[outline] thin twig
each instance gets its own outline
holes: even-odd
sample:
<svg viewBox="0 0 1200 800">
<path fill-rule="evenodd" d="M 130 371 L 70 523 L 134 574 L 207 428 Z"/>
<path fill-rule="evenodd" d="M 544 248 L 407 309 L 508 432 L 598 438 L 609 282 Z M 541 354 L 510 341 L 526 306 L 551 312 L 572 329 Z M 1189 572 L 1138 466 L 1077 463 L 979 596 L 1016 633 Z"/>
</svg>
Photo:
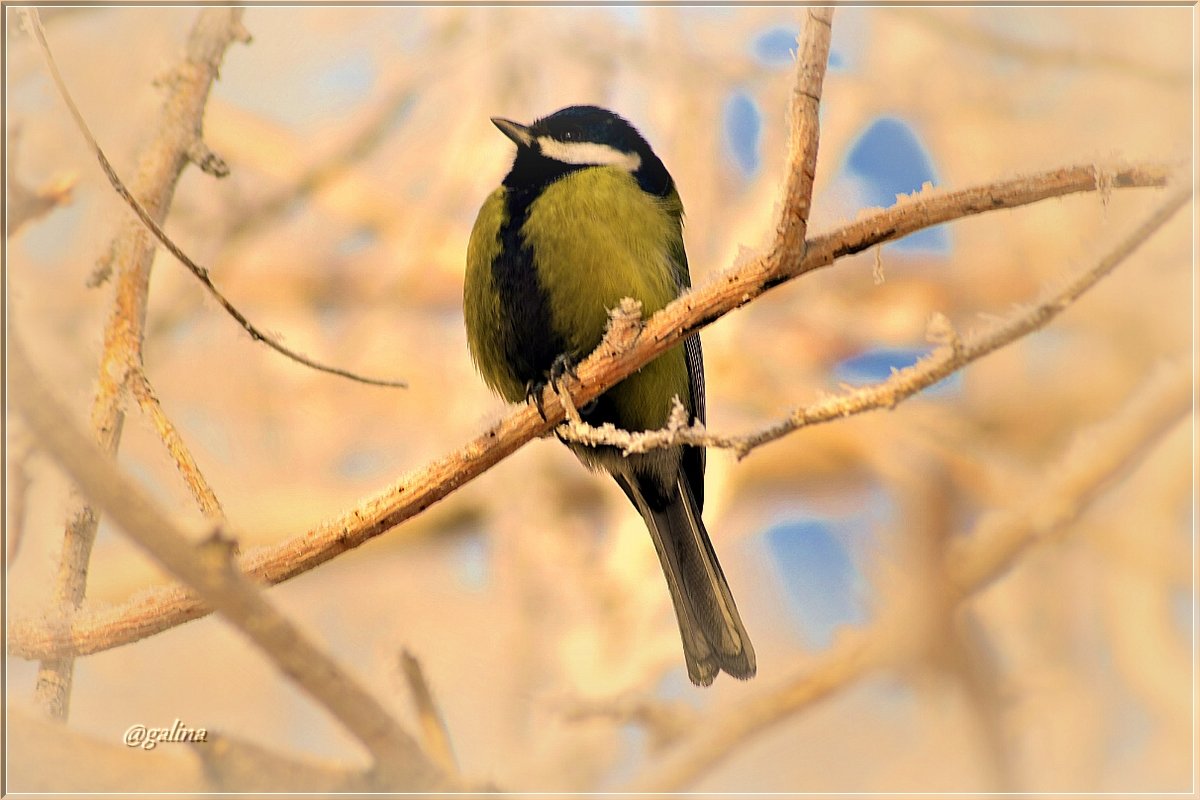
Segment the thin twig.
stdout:
<svg viewBox="0 0 1200 800">
<path fill-rule="evenodd" d="M 60 95 L 67 106 L 78 128 L 112 186 L 143 224 L 165 248 L 196 277 L 210 294 L 221 306 L 251 337 L 293 361 L 317 370 L 366 384 L 386 387 L 407 388 L 407 382 L 365 377 L 341 368 L 322 364 L 287 347 L 263 332 L 256 326 L 216 288 L 207 269 L 199 265 L 178 246 L 165 232 L 159 223 L 126 186 L 100 147 L 78 108 L 75 104 L 57 67 L 35 10 L 26 11 L 30 25 Z M 206 171 L 218 175 L 227 173 L 227 167 L 201 142 L 198 120 L 195 135 L 180 155 L 196 163 Z M 246 41 L 249 37 L 238 21 L 236 38 Z"/>
<path fill-rule="evenodd" d="M 804 256 L 779 273 L 764 273 L 758 262 L 720 276 L 661 310 L 642 326 L 623 320 L 617 335 L 613 323 L 600 348 L 576 367 L 579 383 L 571 382 L 575 405 L 585 404 L 683 338 L 749 301 L 742 298 L 751 291 L 754 297 L 790 278 L 834 263 L 837 259 L 930 226 L 995 209 L 1011 208 L 1049 198 L 1098 189 L 1097 170 L 1090 165 L 1060 169 L 958 191 L 923 195 L 810 240 Z M 471 441 L 369 497 L 347 511 L 287 540 L 251 551 L 239 560 L 242 569 L 262 582 L 275 584 L 299 575 L 397 526 L 489 469 L 528 442 L 549 432 L 564 419 L 565 412 L 556 392 L 548 389 L 542 397 L 546 420 L 530 405 L 514 407 L 501 421 Z M 178 585 L 150 588 L 128 603 L 81 615 L 54 626 L 32 618 L 9 620 L 8 653 L 26 658 L 93 653 L 133 642 L 209 613 L 197 599 Z M 1163 186 L 1171 172 L 1164 166 L 1149 164 L 1116 169 L 1105 183 L 1116 188 Z"/>
<path fill-rule="evenodd" d="M 143 200 L 142 214 L 164 218 L 193 143 L 198 139 L 203 110 L 226 48 L 243 33 L 239 9 L 210 9 L 200 14 L 189 35 L 187 53 L 165 97 L 148 147 L 140 154 L 135 186 L 136 192 Z M 147 293 L 154 249 L 141 228 L 125 224 L 110 248 L 111 262 L 119 269 L 114 303 L 106 323 L 103 348 L 90 415 L 91 428 L 102 449 L 111 456 L 117 452 L 124 424 L 123 392 L 128 379 L 141 371 Z M 86 500 L 73 492 L 54 591 L 56 607 L 52 624 L 60 625 L 79 609 L 86 592 L 89 563 L 99 518 Z M 47 659 L 40 665 L 34 695 L 52 718 L 65 719 L 68 715 L 73 669 L 71 657 Z M 45 40 L 36 9 L 26 9 L 26 17 L 50 69 L 77 121 L 81 121 L 77 107 L 71 102 Z"/>
<path fill-rule="evenodd" d="M 985 518 L 951 553 L 946 566 L 959 602 L 983 588 L 1006 569 L 1018 552 L 1066 526 L 1083 514 L 1112 479 L 1142 460 L 1156 442 L 1190 412 L 1192 384 L 1190 365 L 1181 362 L 1144 380 L 1117 413 L 1075 436 L 1076 444 L 1039 472 L 1045 477 L 1039 490 L 1023 498 L 1017 506 Z M 758 692 L 701 726 L 669 756 L 635 784 L 638 792 L 671 792 L 684 790 L 755 736 L 850 685 L 873 670 L 892 663 L 894 654 L 911 638 L 907 623 L 896 614 L 882 617 L 870 627 L 845 631 L 834 643 L 791 678 L 774 687 Z"/>
<path fill-rule="evenodd" d="M 618 428 L 610 422 L 596 426 L 582 420 L 565 397 L 563 401 L 567 411 L 567 420 L 556 429 L 556 434 L 562 439 L 591 446 L 605 445 L 620 448 L 624 456 L 684 444 L 705 447 L 734 447 L 733 438 L 709 433 L 702 422 L 689 423 L 687 410 L 677 396 L 672 398 L 672 405 L 664 428 L 645 431 L 630 431 Z"/>
<path fill-rule="evenodd" d="M 8 370 L 16 407 L 44 447 L 85 493 L 166 570 L 193 588 L 207 603 L 257 645 L 272 662 L 349 730 L 374 757 L 377 771 L 391 775 L 411 789 L 434 789 L 448 786 L 447 778 L 425 758 L 414 740 L 389 716 L 372 695 L 263 598 L 259 589 L 237 570 L 232 558 L 232 541 L 223 537 L 220 528 L 199 545 L 137 486 L 121 475 L 115 463 L 82 433 L 33 367 L 21 343 L 11 336 L 8 343 Z"/>
<path fill-rule="evenodd" d="M 955 337 L 912 366 L 898 371 L 885 382 L 794 410 L 785 420 L 745 437 L 741 448 L 747 451 L 803 427 L 879 408 L 892 408 L 899 402 L 938 382 L 969 363 L 1043 327 L 1119 265 L 1190 201 L 1191 185 L 1181 184 L 1138 226 L 1092 267 L 1074 276 L 1063 286 L 1027 310 L 1017 312 L 998 323 L 959 339 Z"/>
<path fill-rule="evenodd" d="M 174 425 L 164 412 L 151 384 L 142 370 L 130 375 L 128 385 L 142 412 L 148 416 L 171 457 L 175 462 L 177 470 L 205 516 L 213 520 L 224 520 L 224 513 L 218 498 L 200 470 Z"/>
<path fill-rule="evenodd" d="M 400 654 L 400 666 L 419 718 L 426 753 L 434 763 L 448 775 L 458 776 L 458 769 L 445 721 L 437 706 L 419 661 L 406 649 Z"/>
<path fill-rule="evenodd" d="M 648 320 L 632 345 L 611 341 L 611 336 L 577 366 L 578 386 L 571 391 L 576 406 L 585 404 L 621 379 L 713 321 L 783 283 L 884 242 L 901 238 L 924 228 L 981 213 L 1015 207 L 1079 192 L 1122 188 L 1166 185 L 1173 172 L 1163 165 L 1151 164 L 1109 169 L 1084 164 L 949 192 L 927 191 L 904 199 L 889 209 L 869 215 L 832 232 L 809 239 L 802 254 L 772 248 L 767 255 L 718 276 L 665 307 Z M 548 421 L 557 422 L 564 416 L 559 400 L 552 392 L 545 393 L 543 405 Z"/>
</svg>

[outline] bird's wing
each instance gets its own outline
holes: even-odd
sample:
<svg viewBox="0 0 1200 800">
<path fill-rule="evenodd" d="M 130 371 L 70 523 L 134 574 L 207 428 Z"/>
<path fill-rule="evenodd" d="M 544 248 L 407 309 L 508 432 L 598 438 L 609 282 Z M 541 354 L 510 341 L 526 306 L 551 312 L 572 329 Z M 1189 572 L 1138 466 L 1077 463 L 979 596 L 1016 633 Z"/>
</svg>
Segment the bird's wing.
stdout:
<svg viewBox="0 0 1200 800">
<path fill-rule="evenodd" d="M 687 368 L 691 405 L 695 419 L 706 424 L 706 402 L 703 357 L 699 334 L 694 334 L 685 339 L 683 343 Z M 669 254 L 676 284 L 680 293 L 691 287 L 690 272 L 682 232 L 682 206 L 676 192 L 672 191 L 673 210 L 679 220 L 678 235 L 671 240 Z M 703 507 L 704 494 L 705 450 L 700 447 L 687 447 L 683 453 L 682 470 L 699 508 Z"/>
</svg>

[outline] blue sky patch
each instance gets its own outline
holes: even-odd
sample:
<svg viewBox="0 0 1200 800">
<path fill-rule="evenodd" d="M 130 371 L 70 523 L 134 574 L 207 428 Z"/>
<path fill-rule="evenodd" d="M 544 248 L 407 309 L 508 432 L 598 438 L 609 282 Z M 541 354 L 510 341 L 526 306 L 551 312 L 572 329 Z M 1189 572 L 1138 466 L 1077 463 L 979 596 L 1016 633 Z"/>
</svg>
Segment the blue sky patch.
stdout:
<svg viewBox="0 0 1200 800">
<path fill-rule="evenodd" d="M 756 103 L 749 93 L 743 90 L 738 90 L 732 93 L 725 106 L 724 121 L 725 139 L 734 163 L 744 177 L 751 177 L 757 170 L 760 164 L 761 131 L 762 127 L 761 115 Z"/>
<path fill-rule="evenodd" d="M 810 518 L 785 520 L 770 527 L 764 534 L 766 546 L 778 570 L 792 616 L 806 642 L 812 646 L 822 648 L 830 646 L 837 627 L 864 623 L 867 618 L 862 576 L 852 558 L 839 524 Z"/>
<path fill-rule="evenodd" d="M 911 366 L 931 351 L 930 347 L 896 348 L 888 348 L 884 347 L 865 351 L 859 354 L 841 361 L 834 367 L 833 376 L 836 381 L 856 386 L 876 383 L 886 380 L 891 376 L 893 369 L 898 370 Z M 955 373 L 923 391 L 925 395 L 942 396 L 956 393 L 961 390 L 961 373 Z"/>
<path fill-rule="evenodd" d="M 915 131 L 904 121 L 891 117 L 880 117 L 874 121 L 858 139 L 851 149 L 844 169 L 856 178 L 865 205 L 885 208 L 895 204 L 897 195 L 918 192 L 927 183 L 936 185 L 938 180 L 931 158 Z M 915 250 L 947 253 L 951 244 L 945 226 L 938 226 L 916 232 L 888 246 L 901 250 Z"/>
</svg>

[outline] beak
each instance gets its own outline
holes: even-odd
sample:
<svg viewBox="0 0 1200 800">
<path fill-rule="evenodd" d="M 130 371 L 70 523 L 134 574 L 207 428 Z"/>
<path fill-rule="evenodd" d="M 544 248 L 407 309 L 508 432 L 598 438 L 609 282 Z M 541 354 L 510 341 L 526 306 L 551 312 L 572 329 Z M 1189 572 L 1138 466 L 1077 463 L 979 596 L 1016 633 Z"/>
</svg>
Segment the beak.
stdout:
<svg viewBox="0 0 1200 800">
<path fill-rule="evenodd" d="M 492 117 L 491 121 L 501 132 L 520 147 L 530 147 L 533 143 L 534 139 L 528 127 L 507 119 L 496 117 Z"/>
</svg>

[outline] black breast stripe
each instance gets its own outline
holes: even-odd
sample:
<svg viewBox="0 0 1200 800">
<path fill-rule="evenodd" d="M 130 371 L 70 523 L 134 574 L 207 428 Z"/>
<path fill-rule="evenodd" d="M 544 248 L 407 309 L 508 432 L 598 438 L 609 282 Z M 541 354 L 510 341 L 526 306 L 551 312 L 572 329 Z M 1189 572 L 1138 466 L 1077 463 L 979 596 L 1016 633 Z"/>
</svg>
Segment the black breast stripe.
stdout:
<svg viewBox="0 0 1200 800">
<path fill-rule="evenodd" d="M 531 249 L 524 240 L 521 230 L 527 219 L 531 204 L 540 192 L 510 188 L 506 190 L 507 220 L 498 233 L 502 247 L 492 263 L 493 279 L 503 308 L 501 337 L 507 364 L 520 383 L 544 380 L 555 358 L 565 350 L 565 342 L 553 329 L 548 297 L 538 277 Z"/>
</svg>

